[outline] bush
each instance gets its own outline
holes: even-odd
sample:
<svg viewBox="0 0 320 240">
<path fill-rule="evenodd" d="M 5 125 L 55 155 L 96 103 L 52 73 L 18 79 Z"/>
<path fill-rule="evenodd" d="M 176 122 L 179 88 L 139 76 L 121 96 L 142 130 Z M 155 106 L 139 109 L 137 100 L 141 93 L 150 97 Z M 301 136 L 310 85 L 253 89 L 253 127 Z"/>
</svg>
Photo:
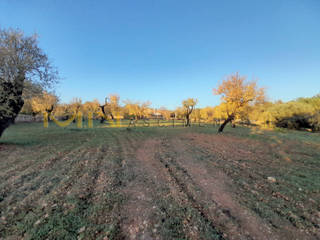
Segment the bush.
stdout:
<svg viewBox="0 0 320 240">
<path fill-rule="evenodd" d="M 312 128 L 312 126 L 310 122 L 310 119 L 311 117 L 307 115 L 294 115 L 290 117 L 277 118 L 274 123 L 276 127 L 277 127 L 300 130 L 301 129 Z"/>
<path fill-rule="evenodd" d="M 311 129 L 314 131 L 320 131 L 320 113 L 318 113 L 314 115 L 310 118 L 309 122 L 310 120 Z"/>
</svg>

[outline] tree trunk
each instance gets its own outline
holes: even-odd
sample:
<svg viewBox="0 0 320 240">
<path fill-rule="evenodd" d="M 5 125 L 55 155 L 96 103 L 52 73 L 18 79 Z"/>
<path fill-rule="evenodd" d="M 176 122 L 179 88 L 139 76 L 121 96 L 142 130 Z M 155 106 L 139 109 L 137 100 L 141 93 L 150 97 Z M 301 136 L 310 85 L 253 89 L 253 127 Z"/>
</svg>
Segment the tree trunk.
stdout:
<svg viewBox="0 0 320 240">
<path fill-rule="evenodd" d="M 102 118 L 101 116 L 100 122 L 101 124 L 104 123 L 105 119 L 106 121 L 106 117 L 105 110 L 104 109 L 105 105 L 100 105 L 102 106 L 99 106 L 104 116 Z"/>
<path fill-rule="evenodd" d="M 24 74 L 20 73 L 17 77 L 14 82 L 7 82 L 1 79 L 0 94 L 0 107 L 1 105 L 0 114 L 0 137 L 1 137 L 5 129 L 11 125 L 14 121 L 23 106 L 24 102 L 22 98 L 22 93 L 25 79 Z"/>
<path fill-rule="evenodd" d="M 8 121 L 4 122 L 0 121 L 0 137 L 1 137 L 5 129 L 10 126 L 11 123 Z"/>
<path fill-rule="evenodd" d="M 54 105 L 50 105 L 52 106 L 48 109 L 46 109 L 46 110 L 48 117 L 48 121 L 51 122 L 52 121 L 51 116 L 52 113 L 54 108 Z"/>
<path fill-rule="evenodd" d="M 224 129 L 226 125 L 234 119 L 234 118 L 232 115 L 228 117 L 222 124 L 219 128 L 218 131 L 219 133 L 223 132 Z"/>
<path fill-rule="evenodd" d="M 190 115 L 186 115 L 186 125 L 184 126 L 189 126 L 190 127 L 191 126 L 190 121 Z"/>
</svg>

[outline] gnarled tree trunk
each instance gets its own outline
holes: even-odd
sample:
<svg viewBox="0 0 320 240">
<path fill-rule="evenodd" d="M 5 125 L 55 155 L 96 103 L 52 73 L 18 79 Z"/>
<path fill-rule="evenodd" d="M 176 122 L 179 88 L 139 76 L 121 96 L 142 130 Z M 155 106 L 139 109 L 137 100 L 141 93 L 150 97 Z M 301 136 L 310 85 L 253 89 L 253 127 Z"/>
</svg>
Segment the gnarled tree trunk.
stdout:
<svg viewBox="0 0 320 240">
<path fill-rule="evenodd" d="M 104 123 L 105 119 L 106 121 L 106 117 L 105 110 L 104 109 L 105 105 L 100 105 L 102 106 L 99 106 L 104 116 L 102 117 L 101 115 L 100 123 Z"/>
<path fill-rule="evenodd" d="M 14 121 L 21 109 L 22 109 L 24 102 L 22 98 L 22 94 L 24 83 L 25 78 L 24 74 L 19 74 L 15 80 L 16 81 L 10 82 L 12 81 L 5 81 L 2 79 L 0 79 L 1 84 L 0 89 L 0 137 L 1 137 L 5 129 L 11 125 Z"/>
<path fill-rule="evenodd" d="M 228 116 L 228 117 L 221 125 L 218 130 L 219 133 L 223 132 L 223 131 L 225 127 L 228 123 L 233 121 L 234 119 L 234 115 L 232 115 Z"/>
<path fill-rule="evenodd" d="M 187 114 L 186 117 L 186 125 L 184 126 L 189 126 L 190 127 L 191 126 L 190 119 L 190 114 Z"/>
</svg>

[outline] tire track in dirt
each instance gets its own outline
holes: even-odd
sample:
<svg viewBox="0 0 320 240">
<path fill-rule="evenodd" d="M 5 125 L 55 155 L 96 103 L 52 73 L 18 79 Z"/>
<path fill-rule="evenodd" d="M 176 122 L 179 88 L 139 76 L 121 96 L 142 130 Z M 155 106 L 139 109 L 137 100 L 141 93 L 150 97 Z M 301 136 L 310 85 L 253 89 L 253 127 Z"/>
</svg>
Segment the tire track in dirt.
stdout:
<svg viewBox="0 0 320 240">
<path fill-rule="evenodd" d="M 171 224 L 175 224 L 182 225 L 182 219 L 177 219 L 178 214 L 183 215 L 183 208 L 179 207 L 180 212 L 178 213 L 171 209 L 170 205 L 179 204 L 174 202 L 172 198 L 169 199 L 171 193 L 165 185 L 172 187 L 166 172 L 161 163 L 157 162 L 154 157 L 158 146 L 158 142 L 146 140 L 146 136 L 140 133 L 130 133 L 123 138 L 121 142 L 123 146 L 125 171 L 124 174 L 130 177 L 126 181 L 122 190 L 127 200 L 122 207 L 121 216 L 121 230 L 125 239 L 163 239 L 184 238 L 183 230 Z M 191 238 L 195 240 L 200 238 Z M 174 213 L 177 213 L 176 217 Z"/>
<path fill-rule="evenodd" d="M 191 207 L 197 211 L 205 223 L 209 225 L 215 232 L 217 239 L 224 239 L 226 235 L 219 229 L 217 227 L 217 223 L 212 219 L 210 217 L 207 213 L 204 206 L 198 202 L 194 195 L 191 191 L 190 187 L 197 191 L 199 188 L 195 188 L 195 184 L 193 180 L 186 169 L 182 168 L 175 160 L 172 156 L 175 150 L 168 144 L 167 138 L 162 138 L 160 145 L 160 150 L 157 155 L 157 157 L 160 161 L 168 173 L 175 187 L 179 191 L 182 198 L 191 205 Z"/>
<path fill-rule="evenodd" d="M 204 211 L 189 200 L 184 189 L 183 190 L 177 182 L 177 178 L 174 173 L 170 171 L 167 163 L 162 160 L 161 140 L 152 138 L 144 141 L 136 151 L 135 170 L 138 176 L 145 175 L 145 182 L 148 187 L 141 186 L 141 179 L 137 178 L 134 184 L 135 192 L 131 192 L 132 195 L 145 196 L 141 198 L 138 197 L 131 207 L 138 206 L 136 211 L 131 214 L 132 226 L 141 226 L 145 222 L 158 227 L 152 230 L 160 231 L 157 236 L 163 239 L 179 238 L 184 238 L 182 231 L 178 234 L 171 231 L 170 223 L 181 225 L 182 229 L 176 229 L 183 231 L 186 238 L 191 239 L 222 239 L 222 233 L 218 232 L 210 221 L 206 217 Z M 152 233 L 147 238 L 141 238 L 141 234 L 138 239 L 151 239 Z M 172 232 L 169 238 L 167 230 Z M 136 221 L 137 217 L 141 220 Z M 176 209 L 170 205 L 176 206 Z"/>
<path fill-rule="evenodd" d="M 150 194 L 149 183 L 144 171 L 143 166 L 141 166 L 137 160 L 137 150 L 142 142 L 141 139 L 143 135 L 134 132 L 124 133 L 122 137 L 118 139 L 123 156 L 122 163 L 125 179 L 123 179 L 123 183 L 121 191 L 126 199 L 120 211 L 121 219 L 120 227 L 124 238 L 127 239 L 161 239 L 155 235 L 151 229 L 153 224 L 150 218 L 152 213 L 154 199 Z"/>
<path fill-rule="evenodd" d="M 202 139 L 194 134 L 182 134 L 184 135 L 171 140 L 171 144 L 176 146 L 177 151 L 181 151 L 180 158 L 178 158 L 179 164 L 186 168 L 193 178 L 202 188 L 205 193 L 209 195 L 212 191 L 211 197 L 223 208 L 228 210 L 227 214 L 232 213 L 233 217 L 237 220 L 239 227 L 247 232 L 255 239 L 314 239 L 311 237 L 306 235 L 286 224 L 279 228 L 275 228 L 265 221 L 252 213 L 249 209 L 234 200 L 237 197 L 228 190 L 233 188 L 232 180 L 224 173 L 220 170 L 212 163 L 216 162 L 212 153 L 208 155 L 208 152 L 198 151 L 197 145 L 206 146 L 207 150 L 215 148 L 208 142 L 201 141 Z M 229 161 L 221 152 L 221 147 L 218 152 L 214 151 L 214 153 L 218 153 L 220 158 L 227 162 Z M 247 174 L 252 177 L 255 175 L 264 178 L 266 177 L 262 174 L 256 173 L 251 171 Z M 196 162 L 190 155 L 192 154 L 202 160 Z M 235 152 L 239 152 L 241 157 L 242 152 L 241 149 L 235 149 Z M 215 190 L 217 194 L 213 194 Z M 248 168 L 243 170 L 248 171 Z M 211 191 L 206 191 L 211 188 Z M 233 156 L 237 158 L 238 156 Z"/>
<path fill-rule="evenodd" d="M 99 157 L 97 168 L 100 169 L 96 172 L 94 184 L 92 186 L 90 195 L 93 208 L 97 207 L 97 210 L 92 214 L 88 216 L 90 224 L 99 229 L 95 231 L 89 236 L 85 234 L 85 239 L 123 239 L 122 233 L 120 231 L 120 218 L 119 213 L 122 203 L 122 198 L 120 191 L 122 185 L 123 165 L 122 167 L 123 157 L 121 151 L 119 136 L 116 134 L 108 132 L 113 140 L 116 141 L 106 149 L 102 149 L 103 155 Z M 112 227 L 106 233 L 105 229 L 105 223 Z M 86 230 L 90 232 L 90 227 Z"/>
<path fill-rule="evenodd" d="M 215 223 L 226 235 L 230 239 L 280 239 L 276 236 L 271 234 L 268 228 L 263 222 L 249 214 L 248 210 L 239 205 L 233 200 L 234 198 L 228 190 L 227 184 L 231 185 L 232 183 L 230 179 L 225 175 L 223 173 L 216 170 L 209 173 L 206 167 L 192 157 L 190 152 L 186 149 L 184 144 L 177 138 L 168 142 L 167 145 L 173 146 L 173 151 L 176 152 L 175 164 L 181 167 L 184 171 L 190 173 L 187 177 L 186 181 L 200 188 L 201 194 L 195 194 L 195 191 L 190 190 L 185 187 L 185 191 L 189 192 L 189 196 L 200 209 L 206 214 L 208 219 L 212 219 Z"/>
<path fill-rule="evenodd" d="M 93 175 L 92 180 L 88 174 L 85 174 L 82 181 L 86 184 L 85 193 L 81 191 L 77 192 L 80 188 L 75 187 L 73 194 L 83 202 L 89 208 L 81 210 L 83 211 L 78 213 L 86 216 L 85 231 L 78 234 L 78 239 L 124 239 L 124 236 L 120 229 L 121 217 L 120 213 L 124 199 L 122 189 L 125 183 L 124 174 L 124 156 L 121 143 L 122 137 L 117 134 L 120 134 L 109 131 L 104 134 L 108 134 L 108 138 L 112 139 L 112 143 L 107 148 L 103 148 L 104 144 L 102 141 L 101 154 L 90 160 L 92 161 L 91 166 L 87 166 L 91 171 Z"/>
</svg>

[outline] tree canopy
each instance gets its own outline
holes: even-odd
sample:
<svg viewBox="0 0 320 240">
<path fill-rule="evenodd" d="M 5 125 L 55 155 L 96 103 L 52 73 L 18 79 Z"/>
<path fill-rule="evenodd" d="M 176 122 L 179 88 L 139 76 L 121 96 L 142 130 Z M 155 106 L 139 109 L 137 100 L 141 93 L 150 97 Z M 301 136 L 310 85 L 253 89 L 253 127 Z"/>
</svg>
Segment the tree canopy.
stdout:
<svg viewBox="0 0 320 240">
<path fill-rule="evenodd" d="M 58 72 L 51 64 L 47 56 L 39 46 L 38 47 L 37 35 L 25 36 L 23 32 L 19 30 L 7 29 L 9 30 L 0 29 L 0 137 L 4 130 L 13 122 L 23 106 L 23 93 L 26 86 L 32 86 L 34 91 L 35 90 L 34 86 L 38 85 L 44 88 L 52 87 L 55 82 L 56 84 L 58 77 Z"/>
<path fill-rule="evenodd" d="M 245 108 L 252 104 L 265 101 L 265 89 L 257 87 L 256 81 L 246 81 L 246 77 L 242 77 L 237 73 L 229 75 L 226 79 L 224 79 L 217 89 L 213 89 L 213 95 L 221 95 L 221 100 L 226 112 L 228 117 L 219 129 L 219 132 L 222 132 L 226 124 L 234 120 L 236 116 L 246 109 Z"/>
</svg>

